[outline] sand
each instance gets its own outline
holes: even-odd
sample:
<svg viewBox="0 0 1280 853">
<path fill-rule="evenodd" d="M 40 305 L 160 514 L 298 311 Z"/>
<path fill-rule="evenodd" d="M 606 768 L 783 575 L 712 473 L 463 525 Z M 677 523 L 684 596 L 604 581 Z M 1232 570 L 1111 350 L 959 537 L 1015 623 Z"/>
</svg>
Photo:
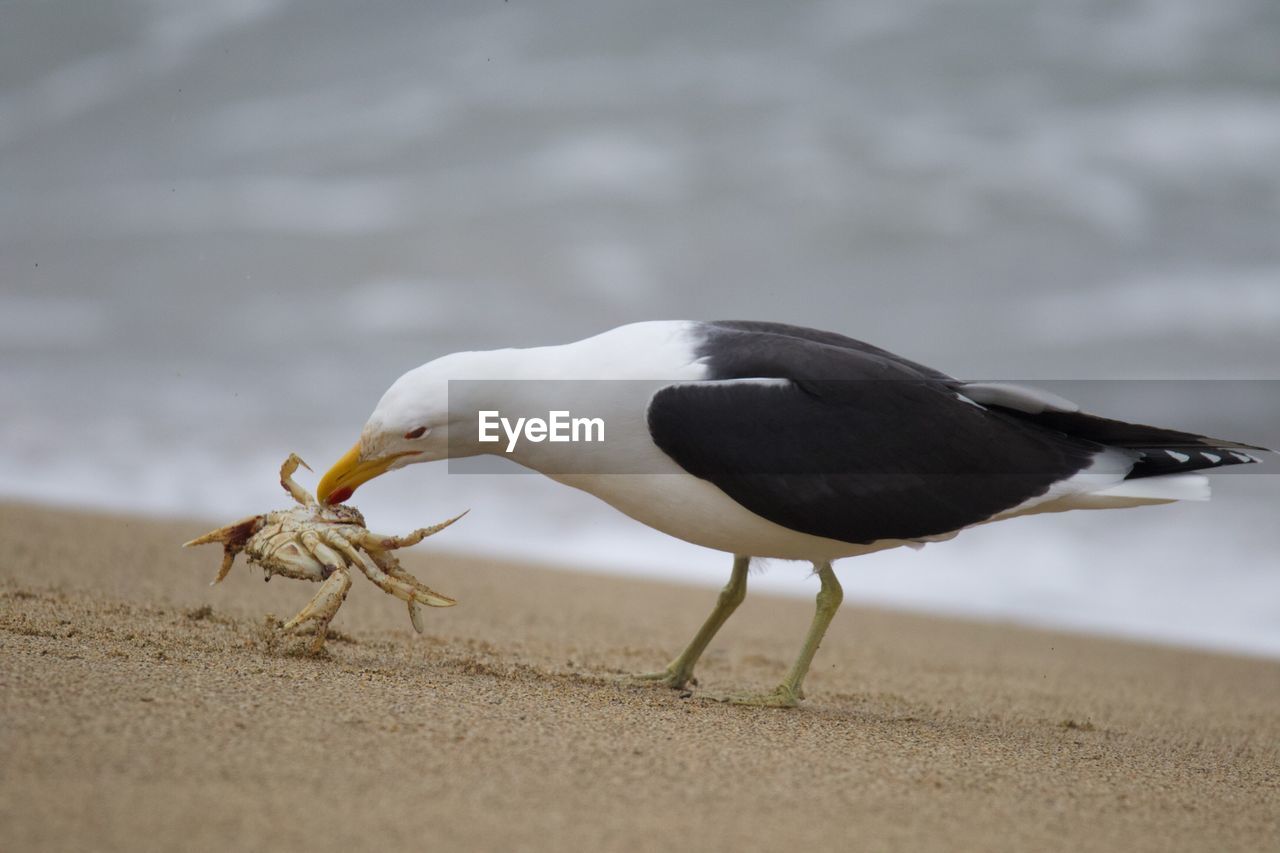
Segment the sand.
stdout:
<svg viewBox="0 0 1280 853">
<path fill-rule="evenodd" d="M 811 610 L 808 603 L 752 594 L 706 655 L 692 693 L 614 682 L 618 672 L 658 668 L 689 638 L 715 598 L 713 591 L 451 556 L 443 536 L 409 552 L 404 564 L 461 605 L 428 612 L 427 634 L 415 635 L 401 604 L 358 577 L 323 658 L 304 658 L 266 627 L 266 613 L 288 618 L 316 589 L 281 577 L 267 585 L 241 562 L 222 586 L 208 587 L 219 559 L 215 547 L 183 551 L 177 544 L 223 521 L 163 522 L 3 504 L 0 510 L 0 845 L 5 850 L 697 849 L 886 850 L 1280 850 L 1280 663 L 961 621 L 905 615 L 845 605 L 820 651 L 799 710 L 732 707 L 700 699 L 701 690 L 773 686 L 799 644 Z"/>
</svg>

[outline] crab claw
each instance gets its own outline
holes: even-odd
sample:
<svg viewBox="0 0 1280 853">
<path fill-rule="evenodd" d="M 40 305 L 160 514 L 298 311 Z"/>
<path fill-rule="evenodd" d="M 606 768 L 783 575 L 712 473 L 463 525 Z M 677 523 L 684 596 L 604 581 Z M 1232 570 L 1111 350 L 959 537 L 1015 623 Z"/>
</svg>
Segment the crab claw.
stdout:
<svg viewBox="0 0 1280 853">
<path fill-rule="evenodd" d="M 417 601 L 432 607 L 451 607 L 457 604 L 456 600 L 430 589 L 419 581 L 413 579 L 413 585 L 418 596 Z"/>
<path fill-rule="evenodd" d="M 244 547 L 247 541 L 262 528 L 263 515 L 249 517 L 230 525 L 216 529 L 185 543 L 182 547 L 191 547 L 205 544 L 220 543 L 224 548 L 224 556 L 218 572 L 210 586 L 216 585 L 226 577 L 230 570 L 236 556 Z"/>
<path fill-rule="evenodd" d="M 280 468 L 280 484 L 299 504 L 305 506 L 315 503 L 314 497 L 305 489 L 294 482 L 292 476 L 299 466 L 311 471 L 310 466 L 295 453 L 291 453 Z"/>
<path fill-rule="evenodd" d="M 217 542 L 224 544 L 227 548 L 242 549 L 247 541 L 261 528 L 262 515 L 255 515 L 221 528 L 216 529 L 183 544 L 183 547 L 190 547 Z"/>
</svg>

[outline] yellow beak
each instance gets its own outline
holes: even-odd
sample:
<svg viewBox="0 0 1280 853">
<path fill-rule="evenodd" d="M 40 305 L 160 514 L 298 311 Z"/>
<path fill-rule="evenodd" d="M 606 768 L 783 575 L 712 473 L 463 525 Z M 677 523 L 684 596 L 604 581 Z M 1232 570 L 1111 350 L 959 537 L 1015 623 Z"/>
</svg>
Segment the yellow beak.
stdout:
<svg viewBox="0 0 1280 853">
<path fill-rule="evenodd" d="M 360 445 L 358 442 L 322 476 L 317 488 L 317 496 L 320 502 L 326 504 L 336 504 L 348 500 L 360 485 L 386 472 L 400 455 L 394 455 L 376 459 L 364 460 L 360 459 Z"/>
</svg>

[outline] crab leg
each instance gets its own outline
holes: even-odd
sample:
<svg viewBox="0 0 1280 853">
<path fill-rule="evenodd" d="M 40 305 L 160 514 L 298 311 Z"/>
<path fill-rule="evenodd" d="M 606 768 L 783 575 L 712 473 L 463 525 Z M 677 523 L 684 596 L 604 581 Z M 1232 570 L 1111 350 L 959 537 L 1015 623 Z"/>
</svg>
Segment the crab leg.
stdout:
<svg viewBox="0 0 1280 853">
<path fill-rule="evenodd" d="M 362 552 L 341 535 L 331 530 L 326 530 L 321 533 L 324 542 L 340 552 L 385 592 L 406 601 L 413 601 L 416 597 L 415 591 L 407 585 L 388 576 L 372 559 L 368 554 Z"/>
<path fill-rule="evenodd" d="M 415 606 L 419 601 L 430 604 L 430 599 L 405 581 L 388 575 L 376 564 L 370 556 L 362 552 L 334 531 L 324 531 L 323 536 L 324 540 L 350 559 L 372 582 L 385 592 L 407 602 L 411 622 L 419 632 L 423 631 L 420 615 Z"/>
<path fill-rule="evenodd" d="M 467 514 L 470 510 L 465 510 L 459 515 L 433 526 L 418 529 L 404 536 L 386 536 L 370 532 L 365 532 L 360 544 L 371 550 L 393 550 L 408 547 L 416 544 L 453 524 Z"/>
<path fill-rule="evenodd" d="M 282 631 L 290 632 L 309 620 L 316 621 L 316 629 L 308 649 L 311 654 L 317 654 L 324 645 L 329 625 L 344 601 L 351 584 L 350 573 L 344 568 L 337 568 L 322 585 L 310 602 L 294 617 L 283 626 Z"/>
<path fill-rule="evenodd" d="M 376 566 L 368 555 L 364 553 L 356 547 L 344 536 L 334 530 L 325 528 L 319 531 L 319 535 L 323 543 L 331 547 L 343 555 L 349 563 L 367 572 L 369 569 L 377 570 Z"/>
<path fill-rule="evenodd" d="M 409 572 L 401 567 L 396 559 L 391 555 L 384 552 L 370 551 L 370 557 L 392 578 L 408 584 L 417 591 L 419 600 L 430 606 L 441 607 L 452 606 L 456 604 L 456 600 L 435 591 L 427 586 Z"/>
<path fill-rule="evenodd" d="M 231 569 L 238 552 L 230 549 L 226 549 L 218 572 L 215 578 L 210 584 L 211 587 L 223 581 Z"/>
<path fill-rule="evenodd" d="M 338 569 L 346 567 L 346 561 L 335 551 L 323 542 L 314 531 L 309 529 L 301 532 L 299 538 L 304 547 L 318 560 L 327 572 L 332 572 Z"/>
<path fill-rule="evenodd" d="M 367 556 L 339 537 L 335 537 L 343 543 L 340 547 L 336 542 L 331 543 L 349 557 L 353 557 L 357 565 L 366 575 L 373 582 L 386 592 L 407 602 L 419 601 L 417 591 L 407 583 L 392 577 L 387 574 Z"/>
<path fill-rule="evenodd" d="M 280 469 L 280 481 L 283 488 L 301 505 L 308 506 L 316 502 L 313 496 L 304 488 L 293 481 L 292 476 L 299 466 L 305 468 L 309 471 L 312 470 L 297 454 L 291 453 Z"/>
<path fill-rule="evenodd" d="M 456 601 L 431 589 L 401 567 L 393 556 L 385 552 L 371 551 L 370 556 L 392 579 L 408 584 L 413 587 L 416 593 L 416 600 L 408 601 L 408 609 L 412 624 L 418 633 L 424 632 L 419 601 L 434 607 L 444 607 L 456 605 Z"/>
</svg>

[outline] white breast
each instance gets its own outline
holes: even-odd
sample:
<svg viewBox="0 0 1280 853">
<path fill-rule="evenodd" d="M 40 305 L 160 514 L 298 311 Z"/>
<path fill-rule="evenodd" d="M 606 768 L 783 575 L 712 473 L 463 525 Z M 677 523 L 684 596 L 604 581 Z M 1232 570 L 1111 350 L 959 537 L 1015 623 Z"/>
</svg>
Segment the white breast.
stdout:
<svg viewBox="0 0 1280 853">
<path fill-rule="evenodd" d="M 671 463 L 672 472 L 665 474 L 584 474 L 550 475 L 553 479 L 594 495 L 635 520 L 682 540 L 705 547 L 740 555 L 811 561 L 828 560 L 869 553 L 911 543 L 900 540 L 886 540 L 868 545 L 858 545 L 806 534 L 785 528 L 747 510 L 709 482 L 696 478 Z"/>
</svg>

